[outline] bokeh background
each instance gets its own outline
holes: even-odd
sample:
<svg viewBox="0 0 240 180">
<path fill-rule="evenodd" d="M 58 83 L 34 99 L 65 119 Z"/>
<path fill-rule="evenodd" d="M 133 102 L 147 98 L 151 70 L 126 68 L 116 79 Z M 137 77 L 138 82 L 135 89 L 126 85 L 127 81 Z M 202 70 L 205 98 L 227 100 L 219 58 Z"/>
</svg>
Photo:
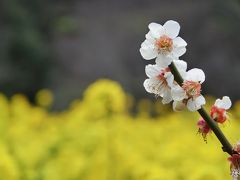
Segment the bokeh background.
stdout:
<svg viewBox="0 0 240 180">
<path fill-rule="evenodd" d="M 236 142 L 240 136 L 239 129 L 240 93 L 240 64 L 239 57 L 240 35 L 240 0 L 204 0 L 200 1 L 180 0 L 154 0 L 150 1 L 136 0 L 100 0 L 60 0 L 56 1 L 40 0 L 0 0 L 0 83 L 0 155 L 0 179 L 18 179 L 85 180 L 90 179 L 125 180 L 174 180 L 194 179 L 199 180 L 230 179 L 227 155 L 222 153 L 221 148 L 214 135 L 209 136 L 207 144 L 203 142 L 202 137 L 197 134 L 196 122 L 199 117 L 196 113 L 173 113 L 170 106 L 164 106 L 152 95 L 146 93 L 142 85 L 145 78 L 144 68 L 147 62 L 143 60 L 139 52 L 140 45 L 148 31 L 147 25 L 151 22 L 163 23 L 170 19 L 178 21 L 181 26 L 180 36 L 184 38 L 188 44 L 186 54 L 180 59 L 187 60 L 189 68 L 197 67 L 203 69 L 206 74 L 206 81 L 203 88 L 203 94 L 208 95 L 208 102 L 207 109 L 214 101 L 215 97 L 230 96 L 235 105 L 230 113 L 230 120 L 223 128 L 232 143 Z"/>
</svg>

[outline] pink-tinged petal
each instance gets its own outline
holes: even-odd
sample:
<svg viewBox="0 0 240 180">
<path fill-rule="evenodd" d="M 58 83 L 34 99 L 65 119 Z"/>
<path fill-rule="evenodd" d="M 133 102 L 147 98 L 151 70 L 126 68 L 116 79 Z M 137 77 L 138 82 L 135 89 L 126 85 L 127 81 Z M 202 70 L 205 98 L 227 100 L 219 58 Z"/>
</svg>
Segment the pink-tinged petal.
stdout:
<svg viewBox="0 0 240 180">
<path fill-rule="evenodd" d="M 157 23 L 153 23 L 155 22 L 151 23 L 148 25 L 148 26 L 153 37 L 155 38 L 159 38 L 163 34 L 164 30 L 163 26 Z"/>
<path fill-rule="evenodd" d="M 215 106 L 219 107 L 217 108 L 222 108 L 226 110 L 228 110 L 232 105 L 232 103 L 229 97 L 228 96 L 224 96 L 222 99 L 221 101 L 221 99 L 217 99 L 215 103 Z"/>
<path fill-rule="evenodd" d="M 195 68 L 193 69 L 192 69 L 187 72 L 185 80 L 187 81 L 191 81 L 203 83 L 205 80 L 205 75 L 204 73 L 201 69 Z"/>
<path fill-rule="evenodd" d="M 187 45 L 186 41 L 181 38 L 182 37 L 177 37 L 173 39 L 173 42 L 174 46 L 179 47 L 183 47 L 187 46 Z"/>
<path fill-rule="evenodd" d="M 149 78 L 156 77 L 161 73 L 161 68 L 159 66 L 150 64 L 145 66 L 145 70 L 146 74 Z"/>
<path fill-rule="evenodd" d="M 165 56 L 161 54 L 158 54 L 156 60 L 156 64 L 163 68 L 169 67 L 167 66 L 170 65 L 173 59 L 169 56 Z"/>
<path fill-rule="evenodd" d="M 181 101 L 174 101 L 172 105 L 173 105 L 173 110 L 178 112 L 184 110 L 186 106 L 185 103 L 184 103 Z"/>
<path fill-rule="evenodd" d="M 166 35 L 167 35 L 171 38 L 173 39 L 174 38 L 178 36 L 180 30 L 180 26 L 178 22 L 171 20 L 167 21 L 163 26 L 163 27 L 165 30 Z"/>
<path fill-rule="evenodd" d="M 186 94 L 184 90 L 178 85 L 176 85 L 172 87 L 171 91 L 173 100 L 176 101 L 181 101 L 186 98 Z"/>
<path fill-rule="evenodd" d="M 183 55 L 184 53 L 185 55 L 186 49 L 185 47 L 176 47 L 174 48 L 173 48 L 172 52 L 173 56 L 177 58 Z"/>
</svg>

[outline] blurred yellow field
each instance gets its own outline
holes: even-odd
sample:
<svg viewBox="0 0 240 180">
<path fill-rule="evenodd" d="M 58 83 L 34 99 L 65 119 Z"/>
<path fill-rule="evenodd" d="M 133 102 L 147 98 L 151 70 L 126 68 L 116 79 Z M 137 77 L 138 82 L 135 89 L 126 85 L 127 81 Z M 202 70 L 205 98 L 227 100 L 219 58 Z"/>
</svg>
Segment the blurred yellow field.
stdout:
<svg viewBox="0 0 240 180">
<path fill-rule="evenodd" d="M 184 112 L 176 113 L 167 107 L 161 105 L 157 99 L 154 103 L 147 100 L 141 100 L 138 104 L 137 114 L 132 115 L 129 111 L 134 100 L 123 91 L 118 83 L 108 80 L 100 80 L 86 88 L 82 98 L 73 102 L 68 109 L 62 112 L 48 112 L 48 106 L 52 103 L 53 98 L 50 92 L 46 90 L 41 91 L 36 95 L 38 106 L 32 106 L 23 95 L 15 95 L 9 101 L 4 95 L 0 95 L 0 131 L 1 135 L 0 146 L 0 179 L 7 180 L 98 180 L 214 180 L 222 180 L 231 179 L 227 154 L 222 152 L 220 144 L 212 133 L 208 138 L 207 145 L 197 131 L 196 123 L 199 117 L 197 113 Z M 230 113 L 230 121 L 222 129 L 231 142 L 235 143 L 240 136 L 240 123 L 238 119 L 240 115 L 240 105 L 238 102 Z M 208 102 L 212 102 L 212 98 L 208 98 Z"/>
</svg>

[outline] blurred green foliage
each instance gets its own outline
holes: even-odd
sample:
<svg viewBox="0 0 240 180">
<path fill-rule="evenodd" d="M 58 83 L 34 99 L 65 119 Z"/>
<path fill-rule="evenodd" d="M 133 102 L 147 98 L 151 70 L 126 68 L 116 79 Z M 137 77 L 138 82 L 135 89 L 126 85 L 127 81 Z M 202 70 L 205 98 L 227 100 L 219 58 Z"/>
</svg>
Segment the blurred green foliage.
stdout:
<svg viewBox="0 0 240 180">
<path fill-rule="evenodd" d="M 0 89 L 10 95 L 16 92 L 20 92 L 28 94 L 32 98 L 36 91 L 44 86 L 47 80 L 47 76 L 50 68 L 51 68 L 51 55 L 49 49 L 51 49 L 50 42 L 52 30 L 52 22 L 55 17 L 50 1 L 44 0 L 25 0 L 21 1 L 15 0 L 3 0 L 1 3 L 1 26 L 3 38 L 2 37 L 1 48 L 3 53 L 1 55 L 1 63 L 5 65 L 4 73 L 6 73 L 4 81 L 0 85 Z"/>
<path fill-rule="evenodd" d="M 0 86 L 1 91 L 8 95 L 11 95 L 17 92 L 23 93 L 29 96 L 32 101 L 34 95 L 39 89 L 44 88 L 48 84 L 50 71 L 53 67 L 54 52 L 51 44 L 55 32 L 65 33 L 74 30 L 73 24 L 74 24 L 70 17 L 67 17 L 63 14 L 61 14 L 63 10 L 57 7 L 62 3 L 65 4 L 72 2 L 70 1 L 66 2 L 62 1 L 57 2 L 45 0 L 21 0 L 23 1 L 15 0 L 3 0 L 0 4 L 0 22 L 1 28 L 0 57 L 1 61 L 0 66 L 2 67 L 1 71 L 3 76 Z"/>
</svg>

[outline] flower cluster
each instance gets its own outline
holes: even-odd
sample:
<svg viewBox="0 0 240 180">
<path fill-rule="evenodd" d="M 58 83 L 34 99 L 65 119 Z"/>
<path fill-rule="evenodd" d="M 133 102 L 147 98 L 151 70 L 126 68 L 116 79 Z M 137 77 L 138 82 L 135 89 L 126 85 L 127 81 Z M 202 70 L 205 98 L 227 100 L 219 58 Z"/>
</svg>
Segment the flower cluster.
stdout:
<svg viewBox="0 0 240 180">
<path fill-rule="evenodd" d="M 205 80 L 205 74 L 201 69 L 195 68 L 187 71 L 187 63 L 184 61 L 179 59 L 186 51 L 187 43 L 179 36 L 180 26 L 176 21 L 169 20 L 163 25 L 155 23 L 150 23 L 148 27 L 150 31 L 145 35 L 146 39 L 141 45 L 140 52 L 143 58 L 147 60 L 155 59 L 155 65 L 150 64 L 146 66 L 145 70 L 148 77 L 143 84 L 147 92 L 155 94 L 158 97 L 162 97 L 162 102 L 164 105 L 173 101 L 172 106 L 175 111 L 180 111 L 187 107 L 189 111 L 196 111 L 203 112 L 202 106 L 206 103 L 205 99 L 201 94 L 201 88 L 202 84 Z M 227 111 L 232 105 L 230 98 L 225 96 L 221 99 L 217 99 L 210 111 L 210 115 L 200 119 L 197 123 L 198 131 L 203 137 L 205 142 L 207 140 L 207 136 L 212 130 L 209 124 L 213 127 L 218 125 L 217 123 L 223 124 L 228 118 Z M 237 153 L 233 155 L 230 151 L 226 151 L 232 156 L 229 159 L 231 166 L 232 176 L 237 180 L 240 176 L 240 143 L 238 143 L 232 151 Z M 205 120 L 206 119 L 213 122 L 208 124 Z M 180 79 L 176 83 L 175 79 Z M 175 74 L 178 77 L 174 77 Z"/>
<path fill-rule="evenodd" d="M 186 48 L 187 44 L 182 38 L 178 36 L 180 29 L 180 25 L 175 21 L 171 20 L 162 25 L 155 23 L 150 23 L 148 27 L 149 27 L 149 31 L 146 35 L 146 40 L 141 44 L 140 53 L 144 59 L 149 60 L 156 58 L 154 65 L 147 65 L 145 70 L 148 77 L 144 82 L 144 86 L 147 92 L 152 93 L 163 98 L 162 103 L 165 104 L 169 103 L 173 100 L 173 109 L 176 111 L 180 111 L 187 107 L 191 111 L 195 111 L 201 108 L 201 106 L 205 104 L 205 98 L 201 94 L 201 85 L 205 80 L 205 76 L 204 72 L 200 69 L 196 68 L 187 71 L 187 63 L 179 58 L 181 56 L 186 52 Z M 180 74 L 184 78 L 184 82 L 180 85 L 174 81 L 174 77 L 172 73 L 169 68 L 170 63 L 174 63 Z"/>
<path fill-rule="evenodd" d="M 217 99 L 214 104 L 211 108 L 210 113 L 211 118 L 217 123 L 223 124 L 227 119 L 228 118 L 227 111 L 231 106 L 232 104 L 230 98 L 227 96 L 225 96 L 221 99 Z M 207 134 L 211 132 L 211 130 L 207 123 L 206 123 L 204 119 L 202 119 L 202 118 L 198 120 L 197 125 L 199 129 L 198 131 L 203 137 L 206 142 L 206 140 Z"/>
<path fill-rule="evenodd" d="M 162 97 L 162 103 L 165 104 L 172 102 L 173 108 L 176 111 L 180 111 L 187 107 L 191 111 L 197 111 L 206 103 L 205 99 L 201 94 L 201 86 L 205 79 L 205 74 L 201 69 L 195 68 L 187 71 L 187 63 L 184 61 L 179 59 L 186 51 L 187 43 L 182 38 L 178 36 L 180 29 L 180 25 L 175 21 L 169 20 L 163 25 L 152 23 L 149 24 L 149 31 L 146 35 L 145 41 L 141 44 L 140 53 L 144 59 L 149 60 L 156 58 L 154 65 L 150 64 L 146 66 L 145 71 L 148 77 L 143 84 L 147 92 L 155 94 L 158 97 Z M 210 114 L 213 120 L 219 123 L 225 122 L 227 118 L 226 110 L 228 110 L 231 106 L 231 101 L 228 96 L 224 96 L 223 99 L 217 99 L 214 105 L 212 106 Z M 211 130 L 204 119 L 200 119 L 197 124 L 199 128 L 199 132 L 203 135 L 204 139 Z M 179 84 L 174 80 L 174 76 L 169 67 L 172 62 L 176 67 L 183 79 L 183 83 Z"/>
</svg>

